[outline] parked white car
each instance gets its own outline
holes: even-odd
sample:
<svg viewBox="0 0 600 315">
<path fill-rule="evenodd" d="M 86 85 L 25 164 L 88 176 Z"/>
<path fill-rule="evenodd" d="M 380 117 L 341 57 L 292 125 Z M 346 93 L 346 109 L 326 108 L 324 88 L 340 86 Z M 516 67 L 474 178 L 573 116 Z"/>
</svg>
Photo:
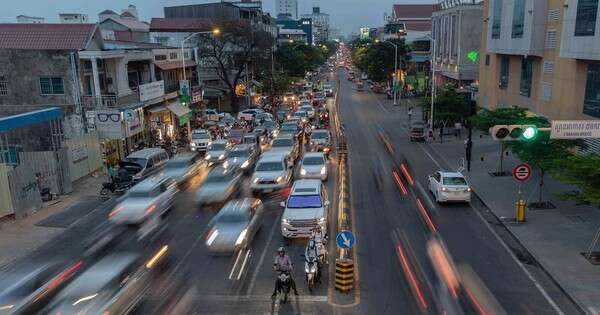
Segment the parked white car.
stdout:
<svg viewBox="0 0 600 315">
<path fill-rule="evenodd" d="M 429 185 L 429 189 L 435 197 L 436 202 L 471 202 L 471 193 L 472 191 L 465 178 L 461 173 L 455 172 L 450 172 L 438 171 L 428 176 Z"/>
</svg>

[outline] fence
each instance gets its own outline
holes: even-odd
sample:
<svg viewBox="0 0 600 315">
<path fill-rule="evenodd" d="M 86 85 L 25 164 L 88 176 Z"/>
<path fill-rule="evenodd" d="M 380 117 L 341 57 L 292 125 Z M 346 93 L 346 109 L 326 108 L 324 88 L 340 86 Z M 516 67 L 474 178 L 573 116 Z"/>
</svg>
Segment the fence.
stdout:
<svg viewBox="0 0 600 315">
<path fill-rule="evenodd" d="M 38 187 L 35 174 L 29 164 L 22 164 L 15 167 L 4 165 L 0 165 L 0 183 L 2 187 L 0 191 L 2 198 L 0 202 L 0 216 L 5 216 L 10 214 L 14 214 L 16 218 L 23 218 L 29 214 L 37 212 L 42 206 L 41 196 Z"/>
<path fill-rule="evenodd" d="M 39 175 L 39 182 L 40 188 L 49 188 L 51 193 L 60 195 L 70 193 L 72 190 L 72 184 L 69 172 L 68 151 L 65 147 L 55 151 L 20 152 L 20 166 L 26 166 L 33 172 L 34 176 L 37 174 Z"/>
<path fill-rule="evenodd" d="M 101 168 L 102 166 L 102 156 L 101 154 L 99 140 L 96 132 L 93 133 L 83 134 L 67 140 L 65 142 L 68 152 L 69 172 L 71 183 Z"/>
</svg>

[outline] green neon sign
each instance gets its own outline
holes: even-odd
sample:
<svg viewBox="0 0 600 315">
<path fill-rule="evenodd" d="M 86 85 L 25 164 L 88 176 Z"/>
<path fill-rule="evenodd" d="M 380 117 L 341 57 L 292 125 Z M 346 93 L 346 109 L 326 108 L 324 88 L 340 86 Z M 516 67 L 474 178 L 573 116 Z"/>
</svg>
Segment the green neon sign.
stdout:
<svg viewBox="0 0 600 315">
<path fill-rule="evenodd" d="M 475 50 L 471 51 L 469 51 L 467 55 L 467 58 L 473 62 L 477 62 L 479 53 Z"/>
</svg>

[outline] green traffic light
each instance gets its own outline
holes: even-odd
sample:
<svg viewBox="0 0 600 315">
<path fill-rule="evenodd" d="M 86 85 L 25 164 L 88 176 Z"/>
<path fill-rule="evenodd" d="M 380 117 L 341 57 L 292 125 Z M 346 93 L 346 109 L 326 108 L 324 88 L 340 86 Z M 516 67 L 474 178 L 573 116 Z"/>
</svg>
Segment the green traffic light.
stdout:
<svg viewBox="0 0 600 315">
<path fill-rule="evenodd" d="M 537 128 L 533 127 L 528 127 L 523 131 L 522 136 L 523 138 L 527 140 L 531 140 L 531 139 L 535 138 L 535 137 L 537 133 Z"/>
</svg>

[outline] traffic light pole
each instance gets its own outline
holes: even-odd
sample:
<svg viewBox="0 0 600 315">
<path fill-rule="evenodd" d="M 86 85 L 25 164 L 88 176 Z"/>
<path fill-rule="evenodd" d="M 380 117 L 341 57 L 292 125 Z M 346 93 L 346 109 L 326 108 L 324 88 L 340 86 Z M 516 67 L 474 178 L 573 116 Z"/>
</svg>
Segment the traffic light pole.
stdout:
<svg viewBox="0 0 600 315">
<path fill-rule="evenodd" d="M 468 171 L 470 172 L 471 167 L 472 153 L 472 127 L 470 123 L 468 123 L 468 138 L 466 144 L 466 148 L 465 146 L 466 151 L 465 156 L 466 154 L 467 170 Z"/>
</svg>

